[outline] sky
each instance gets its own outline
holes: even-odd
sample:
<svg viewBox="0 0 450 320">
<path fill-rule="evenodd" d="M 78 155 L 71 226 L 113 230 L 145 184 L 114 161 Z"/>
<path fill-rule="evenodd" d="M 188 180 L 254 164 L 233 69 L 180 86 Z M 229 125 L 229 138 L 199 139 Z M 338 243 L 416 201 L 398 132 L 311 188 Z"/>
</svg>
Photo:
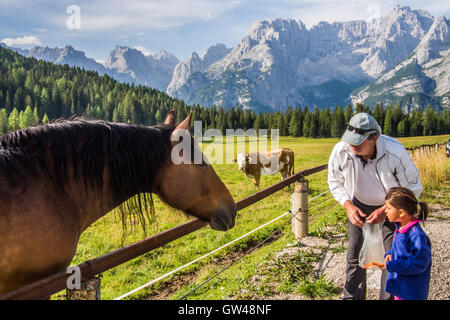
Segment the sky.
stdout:
<svg viewBox="0 0 450 320">
<path fill-rule="evenodd" d="M 290 18 L 301 20 L 309 28 L 321 21 L 333 22 L 337 21 L 366 20 L 386 15 L 398 4 L 409 6 L 413 9 L 423 9 L 435 16 L 444 15 L 449 18 L 450 10 L 450 1 L 440 0 L 412 0 L 406 1 L 374 0 L 186 0 L 5 0 L 0 0 L 0 41 L 14 47 L 29 48 L 36 46 L 63 47 L 69 44 L 78 50 L 84 51 L 86 55 L 99 61 L 105 61 L 110 53 L 117 44 L 139 49 L 145 53 L 157 53 L 163 49 L 173 54 L 180 60 L 186 59 L 194 51 L 200 54 L 213 44 L 224 43 L 228 48 L 237 45 L 244 36 L 251 24 L 258 20 L 277 18 Z"/>
</svg>

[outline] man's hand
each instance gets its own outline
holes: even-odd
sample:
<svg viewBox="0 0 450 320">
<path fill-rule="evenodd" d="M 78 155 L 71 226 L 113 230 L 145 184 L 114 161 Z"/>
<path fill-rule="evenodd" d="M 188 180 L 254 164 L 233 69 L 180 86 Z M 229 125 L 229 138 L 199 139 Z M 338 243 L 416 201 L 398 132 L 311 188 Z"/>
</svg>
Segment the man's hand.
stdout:
<svg viewBox="0 0 450 320">
<path fill-rule="evenodd" d="M 386 206 L 382 206 L 374 211 L 367 217 L 366 222 L 372 224 L 376 224 L 380 223 L 384 221 L 386 216 L 385 211 Z"/>
<path fill-rule="evenodd" d="M 347 214 L 349 219 L 352 224 L 359 227 L 363 227 L 364 223 L 360 218 L 361 217 L 366 217 L 366 214 L 365 214 L 349 200 L 348 200 L 344 203 L 344 207 L 347 211 Z"/>
<path fill-rule="evenodd" d="M 391 261 L 391 255 L 389 254 L 385 256 L 385 264 L 387 264 L 387 262 Z"/>
</svg>

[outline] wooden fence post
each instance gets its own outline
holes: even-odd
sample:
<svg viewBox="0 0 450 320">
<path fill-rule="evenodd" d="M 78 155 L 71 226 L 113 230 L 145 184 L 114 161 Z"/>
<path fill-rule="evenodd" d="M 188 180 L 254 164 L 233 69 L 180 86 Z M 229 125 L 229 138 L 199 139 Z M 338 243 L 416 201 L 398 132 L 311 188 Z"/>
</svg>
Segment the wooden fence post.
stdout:
<svg viewBox="0 0 450 320">
<path fill-rule="evenodd" d="M 292 221 L 295 238 L 298 239 L 308 236 L 308 180 L 302 180 L 295 182 L 294 193 L 294 209 L 293 213 L 292 213 L 294 217 Z"/>
<path fill-rule="evenodd" d="M 101 281 L 100 277 L 95 277 L 81 282 L 81 289 L 66 289 L 66 300 L 101 300 L 101 296 L 100 292 L 101 286 Z"/>
</svg>

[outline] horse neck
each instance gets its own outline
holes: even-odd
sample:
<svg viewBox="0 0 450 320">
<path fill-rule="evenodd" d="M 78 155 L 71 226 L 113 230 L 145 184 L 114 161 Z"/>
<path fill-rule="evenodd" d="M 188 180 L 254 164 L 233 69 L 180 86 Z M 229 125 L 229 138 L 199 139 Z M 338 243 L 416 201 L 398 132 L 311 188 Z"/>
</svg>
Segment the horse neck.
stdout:
<svg viewBox="0 0 450 320">
<path fill-rule="evenodd" d="M 141 127 L 131 126 L 127 129 L 128 126 L 120 125 L 116 128 L 112 125 L 114 135 L 113 140 L 106 156 L 106 164 L 102 173 L 102 181 L 101 186 L 95 184 L 86 189 L 87 196 L 84 205 L 84 214 L 82 226 L 83 230 L 100 218 L 127 200 L 137 194 L 145 192 L 148 193 L 155 191 L 153 189 L 158 173 L 165 164 L 170 148 L 170 128 Z M 79 180 L 77 184 L 80 186 L 84 182 Z"/>
<path fill-rule="evenodd" d="M 79 209 L 78 211 L 81 230 L 82 232 L 93 223 L 102 217 L 116 207 L 113 195 L 110 188 L 108 186 L 108 176 L 105 169 L 104 178 L 104 184 L 101 189 L 99 186 L 91 185 L 86 186 L 84 179 L 76 179 L 69 185 L 71 198 Z"/>
</svg>

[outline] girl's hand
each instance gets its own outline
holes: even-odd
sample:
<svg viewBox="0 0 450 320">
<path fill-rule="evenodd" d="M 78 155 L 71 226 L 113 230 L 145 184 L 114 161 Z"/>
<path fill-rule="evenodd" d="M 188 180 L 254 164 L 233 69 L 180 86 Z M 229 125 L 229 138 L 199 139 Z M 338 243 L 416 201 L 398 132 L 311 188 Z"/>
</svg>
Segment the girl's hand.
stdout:
<svg viewBox="0 0 450 320">
<path fill-rule="evenodd" d="M 367 269 L 372 267 L 375 266 L 381 269 L 383 269 L 385 266 L 385 264 L 383 264 L 376 262 L 372 262 L 368 264 L 363 266 L 364 269 Z"/>
<path fill-rule="evenodd" d="M 387 254 L 389 255 L 386 255 L 385 260 L 385 264 L 390 261 L 391 261 L 391 255 Z"/>
</svg>

